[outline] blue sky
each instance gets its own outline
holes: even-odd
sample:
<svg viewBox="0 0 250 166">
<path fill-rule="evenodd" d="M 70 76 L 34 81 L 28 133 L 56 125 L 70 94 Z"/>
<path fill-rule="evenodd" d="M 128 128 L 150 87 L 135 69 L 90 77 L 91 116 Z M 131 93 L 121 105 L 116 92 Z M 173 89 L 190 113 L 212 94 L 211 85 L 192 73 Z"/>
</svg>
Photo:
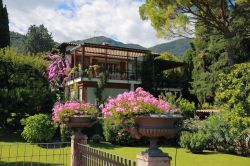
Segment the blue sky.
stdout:
<svg viewBox="0 0 250 166">
<path fill-rule="evenodd" d="M 29 26 L 34 24 L 37 25 L 44 24 L 52 34 L 56 41 L 61 42 L 75 40 L 79 40 L 95 36 L 107 36 L 125 43 L 136 43 L 148 47 L 168 41 L 164 39 L 157 39 L 155 30 L 151 26 L 149 21 L 141 21 L 138 10 L 140 5 L 145 1 L 141 0 L 42 0 L 38 1 L 34 0 L 3 0 L 4 4 L 6 4 L 8 9 L 10 24 L 10 30 L 25 34 Z"/>
</svg>

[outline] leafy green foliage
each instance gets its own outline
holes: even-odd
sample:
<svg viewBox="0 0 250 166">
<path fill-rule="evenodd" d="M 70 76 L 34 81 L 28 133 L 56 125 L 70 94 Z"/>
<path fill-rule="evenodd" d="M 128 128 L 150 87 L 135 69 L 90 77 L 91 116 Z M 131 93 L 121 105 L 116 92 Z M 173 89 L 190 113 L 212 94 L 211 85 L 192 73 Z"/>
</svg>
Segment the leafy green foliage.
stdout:
<svg viewBox="0 0 250 166">
<path fill-rule="evenodd" d="M 7 9 L 6 5 L 4 8 L 2 0 L 0 0 L 0 48 L 2 48 L 6 47 L 10 45 L 10 38 L 9 27 L 9 23 Z"/>
<path fill-rule="evenodd" d="M 23 41 L 25 37 L 26 36 L 17 32 L 11 31 L 10 32 L 10 43 L 11 47 L 15 47 L 16 48 L 18 52 L 22 52 L 23 42 Z"/>
<path fill-rule="evenodd" d="M 206 130 L 206 134 L 207 132 L 209 139 L 210 137 L 210 143 L 209 141 L 210 146 L 214 146 L 216 148 L 214 149 L 220 150 L 222 147 L 225 151 L 232 152 L 234 148 L 233 145 L 233 144 L 235 137 L 235 136 L 230 133 L 230 126 L 228 122 L 220 115 L 216 115 L 218 116 L 211 116 L 206 120 L 205 125 L 203 130 Z"/>
<path fill-rule="evenodd" d="M 161 94 L 164 100 L 172 104 L 174 108 L 175 106 L 185 118 L 189 118 L 193 117 L 194 113 L 194 112 L 196 109 L 195 104 L 194 102 L 190 102 L 190 101 L 181 97 L 176 97 L 178 96 L 171 94 L 173 93 L 168 92 L 168 93 Z"/>
<path fill-rule="evenodd" d="M 101 137 L 99 134 L 96 134 L 91 137 L 91 138 L 94 143 L 101 143 L 99 142 L 103 141 L 102 135 Z"/>
<path fill-rule="evenodd" d="M 132 138 L 131 134 L 130 134 L 122 128 L 121 124 L 121 120 L 118 119 L 113 117 L 109 117 L 104 119 L 103 128 L 103 134 L 105 138 L 105 140 L 113 144 L 124 145 L 136 145 L 134 144 L 138 141 L 133 138 Z"/>
<path fill-rule="evenodd" d="M 25 125 L 24 129 L 22 133 L 23 138 L 28 142 L 39 142 L 48 141 L 53 138 L 54 134 L 55 134 L 56 128 L 58 126 L 51 126 L 51 123 L 50 118 L 48 115 L 44 114 L 39 114 L 32 116 L 28 117 L 25 121 Z"/>
<path fill-rule="evenodd" d="M 52 36 L 44 25 L 37 26 L 35 25 L 31 25 L 29 28 L 24 40 L 23 47 L 25 53 L 36 54 L 40 52 L 44 52 L 49 51 L 54 47 L 55 43 L 52 37 Z"/>
<path fill-rule="evenodd" d="M 225 73 L 220 75 L 219 86 L 216 92 L 216 104 L 225 112 L 224 117 L 227 122 L 229 126 L 229 132 L 233 137 L 234 143 L 235 144 L 236 140 L 242 154 L 249 154 L 250 152 L 246 150 L 248 146 L 246 144 L 246 138 L 250 132 L 249 127 L 250 129 L 250 120 L 249 116 L 250 112 L 250 77 L 249 79 L 250 71 L 250 62 L 235 65 L 229 73 Z"/>
<path fill-rule="evenodd" d="M 68 127 L 66 125 L 62 125 L 61 127 L 60 125 L 60 137 L 62 142 L 65 142 L 70 141 L 71 136 L 72 134 L 72 130 Z"/>
<path fill-rule="evenodd" d="M 17 124 L 10 124 L 16 128 L 20 128 L 20 119 L 21 119 L 29 115 L 33 115 L 37 113 L 44 112 L 49 112 L 54 102 L 54 94 L 50 93 L 48 80 L 43 76 L 43 72 L 46 68 L 46 62 L 40 55 L 34 56 L 30 56 L 19 54 L 12 48 L 0 49 L 0 98 L 1 102 L 0 107 L 0 127 L 7 127 L 11 126 L 8 123 L 10 118 L 15 118 L 14 122 Z M 16 116 L 11 116 L 14 112 Z"/>
<path fill-rule="evenodd" d="M 155 59 L 160 59 L 165 60 L 174 61 L 178 62 L 179 60 L 179 58 L 172 53 L 170 52 L 165 52 L 163 53 L 159 56 L 155 57 Z"/>
<path fill-rule="evenodd" d="M 226 71 L 228 67 L 227 62 L 227 57 L 225 51 L 225 41 L 218 35 L 211 35 L 210 31 L 203 27 L 197 27 L 196 37 L 194 41 L 194 50 L 195 56 L 192 56 L 193 65 L 192 76 L 192 91 L 197 97 L 200 103 L 209 102 L 213 102 L 215 94 L 216 89 L 219 83 L 218 80 L 219 74 Z"/>
<path fill-rule="evenodd" d="M 193 153 L 200 153 L 206 148 L 208 141 L 208 139 L 206 135 L 203 131 L 199 131 L 195 133 L 183 132 L 180 138 L 180 143 L 181 147 L 186 148 L 192 152 Z"/>
<path fill-rule="evenodd" d="M 193 117 L 194 113 L 196 109 L 195 104 L 194 102 L 190 102 L 189 100 L 182 98 L 178 98 L 176 101 L 176 107 L 179 108 L 182 115 L 188 118 Z"/>
<path fill-rule="evenodd" d="M 248 137 L 250 132 L 249 128 L 250 126 L 249 119 L 241 117 L 236 115 L 231 112 L 227 113 L 223 113 L 222 115 L 213 116 L 209 117 L 205 124 L 204 132 L 205 131 L 206 131 L 210 140 L 210 144 L 217 149 L 232 153 L 238 153 L 246 156 L 250 155 L 250 153 L 249 149 L 250 143 L 247 138 Z"/>
<path fill-rule="evenodd" d="M 105 99 L 103 99 L 103 92 L 107 83 L 107 77 L 105 73 L 104 74 L 100 74 L 98 81 L 97 79 L 96 93 L 95 91 L 97 105 L 100 105 L 104 103 Z"/>
<path fill-rule="evenodd" d="M 244 63 L 233 66 L 235 67 L 227 74 L 220 74 L 219 81 L 219 86 L 216 92 L 216 101 L 218 105 L 223 107 L 226 111 L 234 111 L 234 112 L 244 116 L 245 115 L 249 115 L 250 113 L 250 63 L 248 62 Z"/>
<path fill-rule="evenodd" d="M 154 80 L 155 79 L 154 76 L 154 57 L 151 55 L 146 55 L 148 56 L 144 56 L 143 59 L 141 74 L 142 88 L 151 93 L 154 94 L 155 89 Z"/>
<path fill-rule="evenodd" d="M 203 145 L 202 144 L 203 139 L 200 138 L 202 133 L 206 139 L 206 145 L 203 149 L 206 147 L 211 149 L 212 148 L 216 150 L 231 153 L 235 153 L 240 154 L 245 156 L 249 156 L 250 154 L 249 148 L 250 144 L 248 140 L 249 134 L 250 133 L 249 128 L 249 119 L 240 117 L 235 114 L 224 112 L 226 113 L 211 115 L 205 120 L 189 119 L 184 121 L 184 129 L 189 132 L 183 135 L 180 142 L 181 146 L 191 150 L 193 146 Z M 195 144 L 190 140 L 195 139 L 200 139 L 202 140 L 195 140 L 200 143 Z"/>
<path fill-rule="evenodd" d="M 156 29 L 158 36 L 165 37 L 185 36 L 189 36 L 193 33 L 192 29 L 190 25 L 203 25 L 215 33 L 219 33 L 225 41 L 225 46 L 227 54 L 229 64 L 232 65 L 235 63 L 235 57 L 238 52 L 234 44 L 238 42 L 234 42 L 238 35 L 243 36 L 247 36 L 250 30 L 247 18 L 247 15 L 249 15 L 250 9 L 247 2 L 243 1 L 236 1 L 236 3 L 232 1 L 222 0 L 218 1 L 216 0 L 204 1 L 172 0 L 167 1 L 163 0 L 147 0 L 140 8 L 140 15 L 143 20 L 150 20 L 152 26 Z"/>
</svg>

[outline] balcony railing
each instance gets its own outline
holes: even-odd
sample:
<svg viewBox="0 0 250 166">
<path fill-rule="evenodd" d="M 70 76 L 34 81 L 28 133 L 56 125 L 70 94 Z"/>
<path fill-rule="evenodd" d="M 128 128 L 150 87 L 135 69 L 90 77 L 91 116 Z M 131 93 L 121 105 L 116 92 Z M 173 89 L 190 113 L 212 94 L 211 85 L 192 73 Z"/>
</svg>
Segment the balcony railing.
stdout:
<svg viewBox="0 0 250 166">
<path fill-rule="evenodd" d="M 129 71 L 125 72 L 110 72 L 106 71 L 106 75 L 108 79 L 113 80 L 126 80 L 137 81 L 141 80 L 141 77 L 140 72 Z M 90 70 L 86 72 L 86 71 L 81 70 L 79 71 L 75 71 L 70 74 L 69 79 L 70 80 L 78 78 L 85 78 L 83 77 L 90 78 L 98 78 L 105 73 L 102 71 L 100 71 Z"/>
</svg>

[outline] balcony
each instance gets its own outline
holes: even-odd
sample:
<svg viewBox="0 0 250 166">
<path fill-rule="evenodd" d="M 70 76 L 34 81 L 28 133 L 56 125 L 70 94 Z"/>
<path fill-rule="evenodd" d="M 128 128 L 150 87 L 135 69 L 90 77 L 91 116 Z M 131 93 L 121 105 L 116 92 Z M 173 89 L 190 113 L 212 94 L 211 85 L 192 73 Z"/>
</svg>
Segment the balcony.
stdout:
<svg viewBox="0 0 250 166">
<path fill-rule="evenodd" d="M 73 69 L 69 76 L 68 81 L 74 80 L 80 78 L 84 78 L 90 80 L 99 79 L 102 74 L 103 76 L 105 72 L 108 80 L 115 80 L 132 81 L 141 81 L 141 76 L 140 72 L 132 71 L 128 70 L 127 72 L 115 71 L 106 70 L 99 66 L 95 65 L 93 66 L 89 66 L 89 68 L 85 69 L 81 69 L 79 70 L 78 68 Z"/>
</svg>

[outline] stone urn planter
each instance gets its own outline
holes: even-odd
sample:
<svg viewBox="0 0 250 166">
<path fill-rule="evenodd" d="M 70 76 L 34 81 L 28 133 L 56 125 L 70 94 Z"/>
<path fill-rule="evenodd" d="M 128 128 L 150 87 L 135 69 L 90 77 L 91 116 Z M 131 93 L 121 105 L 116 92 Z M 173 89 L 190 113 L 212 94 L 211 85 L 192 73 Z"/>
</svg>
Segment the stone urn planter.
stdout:
<svg viewBox="0 0 250 166">
<path fill-rule="evenodd" d="M 81 116 L 75 116 L 69 117 L 69 121 L 66 124 L 66 126 L 70 127 L 73 131 L 77 131 L 79 133 L 84 128 L 90 128 L 94 123 L 96 119 L 96 117 L 91 115 L 85 115 Z"/>
<path fill-rule="evenodd" d="M 180 124 L 182 120 L 182 116 L 178 114 L 153 114 L 151 115 L 143 115 L 133 116 L 134 122 L 135 122 L 133 126 L 127 126 L 126 124 L 126 120 L 128 119 L 123 119 L 123 126 L 134 138 L 139 139 L 143 137 L 147 138 L 149 140 L 150 144 L 149 148 L 142 152 L 141 153 L 145 154 L 151 157 L 163 157 L 168 156 L 167 154 L 162 152 L 157 146 L 157 142 L 160 137 L 164 137 L 168 139 L 172 138 L 176 135 L 180 128 Z"/>
<path fill-rule="evenodd" d="M 87 128 L 92 126 L 94 121 L 96 120 L 96 117 L 95 116 L 91 116 L 85 115 L 83 116 L 77 116 L 69 117 L 69 120 L 67 124 L 65 124 L 69 127 L 74 128 L 84 127 L 88 127 Z"/>
</svg>

